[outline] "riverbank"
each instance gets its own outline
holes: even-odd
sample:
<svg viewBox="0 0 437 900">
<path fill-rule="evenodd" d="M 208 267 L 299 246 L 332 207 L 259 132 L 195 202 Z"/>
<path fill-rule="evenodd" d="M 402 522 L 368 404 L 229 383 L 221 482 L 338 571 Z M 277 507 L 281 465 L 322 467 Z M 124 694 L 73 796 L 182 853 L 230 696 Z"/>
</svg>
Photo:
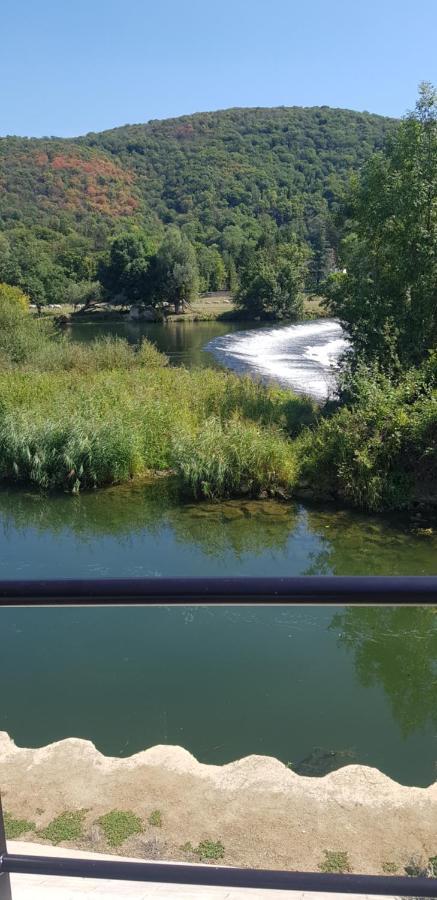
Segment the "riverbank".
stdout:
<svg viewBox="0 0 437 900">
<path fill-rule="evenodd" d="M 170 471 L 178 474 L 183 490 L 192 497 L 213 499 L 242 496 L 289 499 L 294 496 L 355 506 L 369 511 L 432 510 L 437 504 L 437 472 L 435 446 L 437 356 L 432 356 L 423 368 L 409 371 L 397 384 L 378 372 L 361 372 L 349 386 L 350 400 L 337 410 L 322 408 L 304 394 L 307 387 L 322 404 L 334 387 L 329 369 L 347 343 L 338 323 L 326 321 L 242 332 L 208 343 L 208 348 L 223 356 L 223 363 L 270 380 L 271 386 L 217 370 L 168 366 L 169 359 L 145 339 L 134 345 L 110 334 L 90 342 L 74 342 L 56 332 L 51 323 L 28 316 L 25 297 L 6 297 L 0 321 L 0 480 L 47 489 L 79 490 L 123 482 L 152 473 Z M 295 381 L 301 396 L 276 386 L 278 379 L 290 386 Z M 315 345 L 308 344 L 314 331 L 319 335 Z"/>
<path fill-rule="evenodd" d="M 0 732 L 0 778 L 10 837 L 142 857 L 192 861 L 206 860 L 241 866 L 311 870 L 324 869 L 373 873 L 396 872 L 403 874 L 413 859 L 423 867 L 436 853 L 437 783 L 427 788 L 402 787 L 373 768 L 351 765 L 319 778 L 301 777 L 272 757 L 251 756 L 223 766 L 202 765 L 182 747 L 156 746 L 126 759 L 103 757 L 90 742 L 71 738 L 36 750 L 18 748 L 5 732 Z"/>
<path fill-rule="evenodd" d="M 219 291 L 200 295 L 196 299 L 192 300 L 185 310 L 178 313 L 167 313 L 164 319 L 158 312 L 155 319 L 151 316 L 151 321 L 162 322 L 187 322 L 226 321 L 243 322 L 247 321 L 247 314 L 243 314 L 234 303 L 233 296 L 230 291 Z M 137 321 L 136 317 L 131 317 L 127 307 L 103 302 L 91 306 L 87 309 L 80 309 L 70 304 L 52 304 L 42 308 L 40 316 L 51 319 L 58 319 L 61 324 L 71 324 L 75 323 L 89 324 L 130 321 Z M 303 299 L 303 320 L 311 320 L 329 316 L 321 296 L 308 294 Z M 37 309 L 33 306 L 32 311 L 37 316 Z"/>
<path fill-rule="evenodd" d="M 132 351 L 120 341 L 108 344 L 103 341 L 95 347 L 72 347 L 71 370 L 9 372 L 0 374 L 1 413 L 0 418 L 0 477 L 4 481 L 73 491 L 126 481 L 153 472 L 173 472 L 180 476 L 183 488 L 193 496 L 289 496 L 297 477 L 297 457 L 290 437 L 315 420 L 315 407 L 310 401 L 273 388 L 266 388 L 250 379 L 210 370 L 188 370 L 165 366 L 165 360 L 145 342 L 142 346 L 146 364 L 141 365 L 141 354 Z M 69 365 L 65 354 L 55 365 Z M 48 369 L 48 359 L 45 355 L 41 368 Z"/>
<path fill-rule="evenodd" d="M 310 399 L 227 372 L 170 367 L 154 347 L 146 342 L 135 352 L 125 342 L 107 339 L 86 345 L 43 345 L 40 357 L 35 353 L 29 365 L 0 372 L 0 479 L 6 483 L 72 492 L 125 482 L 152 474 L 169 473 L 178 475 L 182 492 L 196 499 L 243 497 L 316 500 L 374 511 L 405 510 L 432 515 L 437 506 L 437 477 L 433 430 L 435 426 L 435 400 L 419 379 L 414 392 L 411 380 L 395 389 L 383 382 L 364 387 L 357 402 L 326 417 Z"/>
</svg>

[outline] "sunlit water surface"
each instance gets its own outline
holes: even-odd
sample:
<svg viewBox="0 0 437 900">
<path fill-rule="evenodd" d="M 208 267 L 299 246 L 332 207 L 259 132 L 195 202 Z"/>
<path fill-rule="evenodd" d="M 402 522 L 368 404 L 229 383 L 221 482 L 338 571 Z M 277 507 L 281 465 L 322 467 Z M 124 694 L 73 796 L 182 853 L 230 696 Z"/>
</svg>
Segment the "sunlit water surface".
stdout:
<svg viewBox="0 0 437 900">
<path fill-rule="evenodd" d="M 265 381 L 275 382 L 284 387 L 292 388 L 297 393 L 309 395 L 319 401 L 327 399 L 335 391 L 335 381 L 341 358 L 347 351 L 349 343 L 339 323 L 328 318 L 315 321 L 300 323 L 286 326 L 236 332 L 215 338 L 208 343 L 206 347 L 220 363 L 238 372 L 256 375 Z"/>
</svg>

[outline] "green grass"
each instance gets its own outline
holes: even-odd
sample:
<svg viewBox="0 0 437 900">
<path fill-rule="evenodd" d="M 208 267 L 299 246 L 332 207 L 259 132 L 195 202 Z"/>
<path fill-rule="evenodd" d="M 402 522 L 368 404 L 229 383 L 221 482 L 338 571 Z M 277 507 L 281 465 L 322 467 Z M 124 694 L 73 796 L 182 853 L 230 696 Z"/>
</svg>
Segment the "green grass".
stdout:
<svg viewBox="0 0 437 900">
<path fill-rule="evenodd" d="M 54 819 L 43 829 L 38 832 L 38 835 L 44 838 L 55 845 L 61 842 L 77 840 L 83 836 L 83 830 L 84 820 L 87 810 L 80 810 L 76 811 L 65 811 Z"/>
<path fill-rule="evenodd" d="M 5 811 L 4 814 L 4 819 L 6 838 L 14 840 L 17 839 L 27 832 L 34 831 L 36 827 L 34 822 L 27 820 L 13 817 L 9 812 Z"/>
<path fill-rule="evenodd" d="M 337 873 L 342 874 L 351 872 L 350 862 L 349 861 L 347 852 L 343 851 L 324 850 L 324 860 L 319 865 L 319 871 L 327 873 Z"/>
<path fill-rule="evenodd" d="M 85 489 L 125 481 L 148 472 L 175 470 L 192 496 L 223 496 L 242 493 L 254 495 L 262 491 L 289 493 L 295 480 L 296 464 L 289 433 L 300 429 L 302 422 L 314 415 L 312 405 L 284 391 L 262 387 L 249 380 L 213 371 L 194 371 L 159 366 L 82 372 L 0 372 L 0 480 L 35 486 L 43 490 L 60 489 L 75 492 Z"/>
<path fill-rule="evenodd" d="M 291 438 L 315 420 L 315 405 L 281 389 L 264 387 L 249 379 L 210 370 L 192 371 L 167 367 L 168 360 L 146 339 L 136 349 L 120 338 L 105 337 L 86 344 L 74 343 L 54 330 L 51 322 L 36 320 L 27 314 L 22 303 L 13 298 L 0 309 L 0 480 L 38 487 L 43 490 L 58 489 L 75 493 L 83 489 L 123 482 L 150 472 L 175 471 L 190 495 L 211 498 L 244 495 L 289 496 L 297 477 L 297 466 Z"/>
<path fill-rule="evenodd" d="M 292 445 L 278 430 L 261 428 L 254 423 L 235 418 L 224 424 L 216 417 L 207 419 L 193 441 L 191 434 L 182 434 L 174 445 L 174 464 L 190 494 L 196 497 L 205 497 L 210 499 L 242 495 L 257 496 L 263 491 L 272 496 L 279 494 L 289 496 L 296 481 L 297 467 Z"/>
<path fill-rule="evenodd" d="M 156 809 L 151 812 L 148 818 L 149 825 L 156 827 L 162 827 L 162 814 L 160 810 Z"/>
<path fill-rule="evenodd" d="M 133 835 L 142 833 L 144 829 L 141 819 L 131 811 L 112 810 L 98 819 L 97 822 L 102 829 L 107 843 L 112 847 L 118 847 L 126 840 Z"/>
</svg>

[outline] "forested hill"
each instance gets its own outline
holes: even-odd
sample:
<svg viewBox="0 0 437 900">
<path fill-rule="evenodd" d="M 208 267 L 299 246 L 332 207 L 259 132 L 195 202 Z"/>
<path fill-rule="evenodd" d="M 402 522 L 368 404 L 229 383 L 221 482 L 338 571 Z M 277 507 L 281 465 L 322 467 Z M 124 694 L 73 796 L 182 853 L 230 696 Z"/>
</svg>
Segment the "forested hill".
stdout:
<svg viewBox="0 0 437 900">
<path fill-rule="evenodd" d="M 233 109 L 129 126 L 73 139 L 27 139 L 12 137 L 0 139 L 0 228 L 13 243 L 23 239 L 24 227 L 40 245 L 38 249 L 74 280 L 94 277 L 96 261 L 105 248 L 111 235 L 135 223 L 160 237 L 166 224 L 178 224 L 197 247 L 211 246 L 226 260 L 237 262 L 243 244 L 280 232 L 292 231 L 311 245 L 322 270 L 338 240 L 329 212 L 335 206 L 351 174 L 359 169 L 375 148 L 380 148 L 395 121 L 375 115 L 325 107 L 315 108 L 278 108 Z"/>
</svg>

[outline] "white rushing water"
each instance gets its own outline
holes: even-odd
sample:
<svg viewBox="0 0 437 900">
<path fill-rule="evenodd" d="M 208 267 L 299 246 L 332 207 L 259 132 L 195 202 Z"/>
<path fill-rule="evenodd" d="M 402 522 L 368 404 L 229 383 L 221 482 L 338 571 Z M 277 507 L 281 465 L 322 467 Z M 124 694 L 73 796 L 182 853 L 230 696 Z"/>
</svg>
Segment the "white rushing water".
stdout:
<svg viewBox="0 0 437 900">
<path fill-rule="evenodd" d="M 346 335 L 337 321 L 330 319 L 321 319 L 294 325 L 237 332 L 214 339 L 207 344 L 205 349 L 213 354 L 218 361 L 237 372 L 255 374 L 265 381 L 274 381 L 282 386 L 292 388 L 296 393 L 305 394 L 323 402 L 333 393 L 335 386 L 335 376 L 338 371 L 340 357 L 344 354 L 349 345 Z"/>
</svg>

